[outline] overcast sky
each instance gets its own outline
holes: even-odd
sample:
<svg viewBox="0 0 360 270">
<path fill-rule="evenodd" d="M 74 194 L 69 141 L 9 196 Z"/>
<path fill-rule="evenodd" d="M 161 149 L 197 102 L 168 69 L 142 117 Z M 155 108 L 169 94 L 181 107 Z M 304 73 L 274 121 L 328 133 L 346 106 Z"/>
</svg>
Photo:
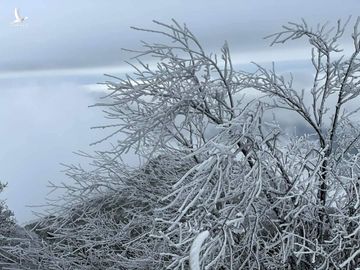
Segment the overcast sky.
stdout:
<svg viewBox="0 0 360 270">
<path fill-rule="evenodd" d="M 47 192 L 46 183 L 50 180 L 56 182 L 67 181 L 61 171 L 60 163 L 82 163 L 81 159 L 74 155 L 71 151 L 82 150 L 91 151 L 90 143 L 103 135 L 88 129 L 102 122 L 102 113 L 95 109 L 89 109 L 88 105 L 95 103 L 99 97 L 96 84 L 105 80 L 102 74 L 107 73 L 119 75 L 129 71 L 123 61 L 129 59 L 129 55 L 120 48 L 139 48 L 139 40 L 157 40 L 147 33 L 131 30 L 129 26 L 153 27 L 152 19 L 169 22 L 172 17 L 181 23 L 186 23 L 208 51 L 218 50 L 226 39 L 238 64 L 246 64 L 251 61 L 264 62 L 276 61 L 285 69 L 297 69 L 300 77 L 303 71 L 305 81 L 307 71 L 302 67 L 309 54 L 308 49 L 297 43 L 292 43 L 285 47 L 269 48 L 268 43 L 263 37 L 280 29 L 281 25 L 291 21 L 299 21 L 301 17 L 313 24 L 346 18 L 359 10 L 360 4 L 358 0 L 336 1 L 327 0 L 317 1 L 254 0 L 250 1 L 178 0 L 165 1 L 75 0 L 47 1 L 43 0 L 21 1 L 0 1 L 0 180 L 8 182 L 8 188 L 1 198 L 7 198 L 8 205 L 14 211 L 19 222 L 24 222 L 32 218 L 31 209 L 24 206 L 43 203 Z M 20 14 L 30 17 L 25 26 L 15 27 L 11 25 L 15 6 L 20 8 Z"/>
</svg>

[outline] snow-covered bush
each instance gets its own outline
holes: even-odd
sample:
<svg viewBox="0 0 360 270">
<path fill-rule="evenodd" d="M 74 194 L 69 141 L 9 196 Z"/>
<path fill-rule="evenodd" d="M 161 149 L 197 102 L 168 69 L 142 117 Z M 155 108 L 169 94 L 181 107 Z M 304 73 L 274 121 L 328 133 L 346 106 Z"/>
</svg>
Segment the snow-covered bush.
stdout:
<svg viewBox="0 0 360 270">
<path fill-rule="evenodd" d="M 16 252 L 42 269 L 187 269 L 191 266 L 203 269 L 353 269 L 360 264 L 359 216 L 359 166 L 358 153 L 360 130 L 357 119 L 360 65 L 358 56 L 360 48 L 357 19 L 352 36 L 354 49 L 351 55 L 341 57 L 340 41 L 346 27 L 340 22 L 331 30 L 326 25 L 312 28 L 305 23 L 285 25 L 283 31 L 270 36 L 273 45 L 296 39 L 306 39 L 310 44 L 314 79 L 310 89 L 296 89 L 292 81 L 276 73 L 275 68 L 269 69 L 255 64 L 256 72 L 236 71 L 232 63 L 228 44 L 223 45 L 220 56 L 208 54 L 188 28 L 175 22 L 171 25 L 155 22 L 159 29 L 138 29 L 168 38 L 170 42 L 151 44 L 143 42 L 144 50 L 136 52 L 135 74 L 120 78 L 109 76 L 107 83 L 109 94 L 96 106 L 102 106 L 108 118 L 113 120 L 113 124 L 99 128 L 113 128 L 109 137 L 122 133 L 126 135 L 126 139 L 119 139 L 113 149 L 86 156 L 91 159 L 94 169 L 89 171 L 69 165 L 67 173 L 73 180 L 73 184 L 64 184 L 66 195 L 47 217 L 37 224 L 34 229 L 43 239 L 41 248 L 30 248 Z M 311 132 L 307 134 L 292 135 L 283 131 L 275 117 L 287 110 L 298 116 Z M 138 169 L 132 169 L 122 163 L 121 155 L 132 149 L 147 162 Z M 148 65 L 141 60 L 143 56 L 149 56 L 158 61 L 156 65 Z M 189 258 L 192 246 L 196 246 L 196 257 Z M 202 232 L 207 232 L 201 244 L 196 244 Z M 246 98 L 249 93 L 257 93 L 257 99 Z M 355 106 L 347 106 L 355 101 Z"/>
<path fill-rule="evenodd" d="M 12 227 L 15 223 L 14 224 L 13 214 L 8 208 L 5 203 L 5 201 L 0 200 L 0 236 L 3 235 L 5 235 L 9 233 Z M 0 182 L 0 191 L 1 193 L 6 186 L 6 185 Z"/>
<path fill-rule="evenodd" d="M 13 250 L 18 248 L 21 250 L 25 247 L 22 244 L 23 239 L 27 239 L 28 244 L 31 241 L 32 237 L 21 227 L 16 224 L 13 212 L 9 209 L 4 201 L 0 199 L 0 269 L 8 269 L 5 267 L 20 263 L 23 267 L 28 265 L 17 255 L 19 254 Z M 6 186 L 6 184 L 0 183 L 0 191 L 1 193 Z"/>
</svg>

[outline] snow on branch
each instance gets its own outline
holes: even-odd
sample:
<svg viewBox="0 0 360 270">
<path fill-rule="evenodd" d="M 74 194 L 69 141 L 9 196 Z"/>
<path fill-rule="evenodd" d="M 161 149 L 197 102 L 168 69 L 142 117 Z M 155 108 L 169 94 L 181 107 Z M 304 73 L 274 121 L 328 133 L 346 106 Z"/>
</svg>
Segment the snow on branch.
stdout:
<svg viewBox="0 0 360 270">
<path fill-rule="evenodd" d="M 193 270 L 200 270 L 200 254 L 202 245 L 206 239 L 209 235 L 209 231 L 206 230 L 198 234 L 194 240 L 191 246 L 190 250 L 190 254 L 189 258 L 190 262 L 190 269 Z"/>
</svg>

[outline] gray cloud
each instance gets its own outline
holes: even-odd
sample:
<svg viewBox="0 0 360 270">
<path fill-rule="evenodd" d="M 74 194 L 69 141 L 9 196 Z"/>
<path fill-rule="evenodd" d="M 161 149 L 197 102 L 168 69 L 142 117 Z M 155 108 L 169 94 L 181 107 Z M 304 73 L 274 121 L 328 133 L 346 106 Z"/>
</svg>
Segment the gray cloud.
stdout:
<svg viewBox="0 0 360 270">
<path fill-rule="evenodd" d="M 24 27 L 12 27 L 7 23 L 12 20 L 13 4 L 8 2 L 3 4 L 0 14 L 2 17 L 0 29 L 2 33 L 2 41 L 0 45 L 0 71 L 10 71 L 83 67 L 114 65 L 120 65 L 129 55 L 121 51 L 121 47 L 130 48 L 138 47 L 139 39 L 159 39 L 156 37 L 131 30 L 128 26 L 152 27 L 151 20 L 155 19 L 167 22 L 173 17 L 181 23 L 186 22 L 206 48 L 212 49 L 220 47 L 226 38 L 234 51 L 253 51 L 267 46 L 268 42 L 261 39 L 266 35 L 278 30 L 282 24 L 290 20 L 299 20 L 301 16 L 312 22 L 316 22 L 348 17 L 353 11 L 353 7 L 358 4 L 353 0 L 339 6 L 338 3 L 323 0 L 314 2 L 308 1 L 237 1 L 233 0 L 224 2 L 216 1 L 115 1 L 90 1 L 80 0 L 75 2 L 67 0 L 55 3 L 44 4 L 41 0 L 29 1 L 18 1 L 22 13 L 30 17 L 28 25 Z"/>
</svg>

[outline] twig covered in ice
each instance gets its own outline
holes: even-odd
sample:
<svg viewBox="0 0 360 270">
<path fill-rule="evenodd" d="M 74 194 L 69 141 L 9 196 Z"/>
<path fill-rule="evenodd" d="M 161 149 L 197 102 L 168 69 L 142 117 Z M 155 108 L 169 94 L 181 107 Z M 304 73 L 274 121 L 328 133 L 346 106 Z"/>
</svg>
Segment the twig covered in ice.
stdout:
<svg viewBox="0 0 360 270">
<path fill-rule="evenodd" d="M 209 235 L 209 231 L 206 230 L 198 234 L 194 240 L 191 246 L 189 259 L 190 261 L 190 269 L 193 270 L 200 270 L 200 254 L 202 245 L 206 239 Z"/>
</svg>

